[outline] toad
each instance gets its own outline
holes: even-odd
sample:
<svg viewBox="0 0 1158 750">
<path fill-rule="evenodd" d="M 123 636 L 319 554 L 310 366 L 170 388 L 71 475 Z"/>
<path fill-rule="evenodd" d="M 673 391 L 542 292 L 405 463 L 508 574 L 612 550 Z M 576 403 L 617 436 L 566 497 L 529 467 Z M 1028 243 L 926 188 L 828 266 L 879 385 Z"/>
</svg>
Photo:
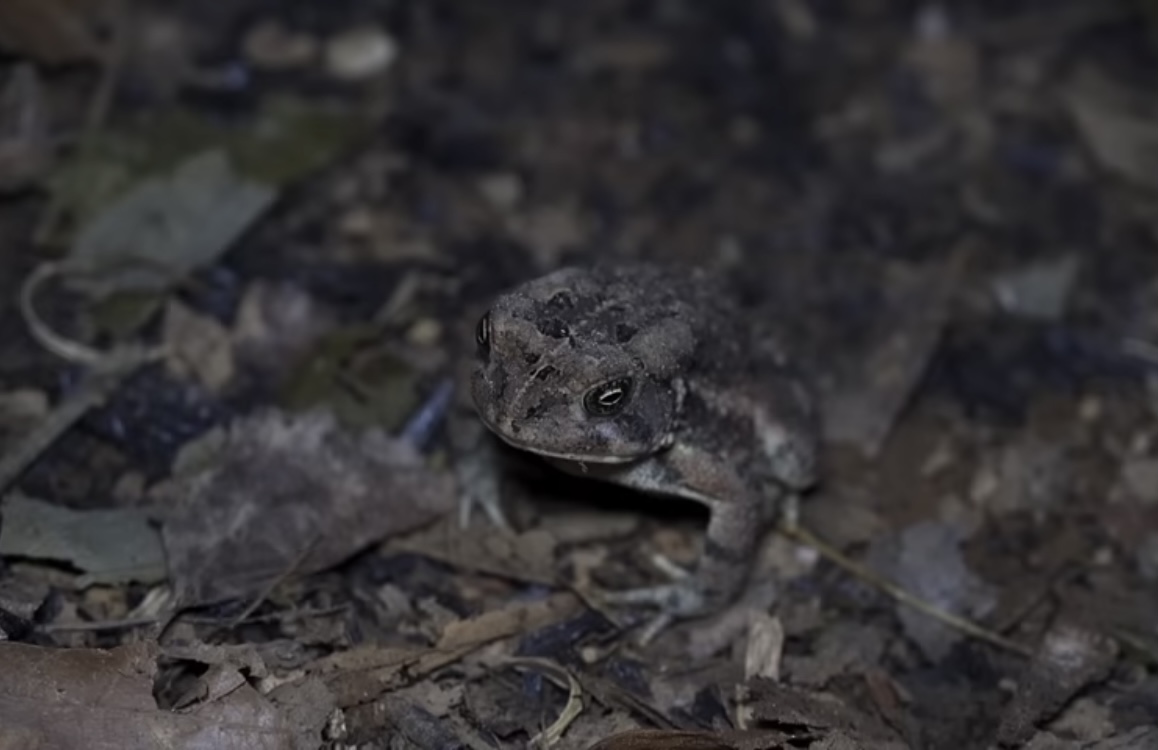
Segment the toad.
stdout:
<svg viewBox="0 0 1158 750">
<path fill-rule="evenodd" d="M 562 268 L 501 294 L 477 323 L 471 397 L 483 425 L 509 445 L 544 458 L 562 470 L 654 494 L 685 498 L 705 504 L 711 510 L 705 543 L 695 572 L 666 584 L 611 594 L 608 601 L 657 605 L 666 620 L 710 615 L 740 595 L 760 538 L 787 497 L 792 499 L 815 482 L 818 445 L 818 416 L 810 392 L 763 327 L 742 312 L 722 282 L 701 271 L 638 262 Z M 497 482 L 476 482 L 464 502 L 482 505 L 499 519 Z"/>
</svg>

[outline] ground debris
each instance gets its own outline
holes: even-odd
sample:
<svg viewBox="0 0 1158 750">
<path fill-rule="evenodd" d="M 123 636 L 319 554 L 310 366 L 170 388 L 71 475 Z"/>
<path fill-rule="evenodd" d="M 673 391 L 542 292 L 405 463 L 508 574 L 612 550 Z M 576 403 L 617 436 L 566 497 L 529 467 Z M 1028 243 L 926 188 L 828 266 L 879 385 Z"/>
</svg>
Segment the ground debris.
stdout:
<svg viewBox="0 0 1158 750">
<path fill-rule="evenodd" d="M 988 613 L 996 605 L 994 590 L 967 567 L 959 547 L 966 535 L 962 529 L 952 524 L 926 521 L 905 528 L 896 536 L 883 537 L 875 541 L 869 556 L 870 565 L 907 591 L 942 611 L 976 618 Z M 907 636 L 913 640 L 931 661 L 940 661 L 964 635 L 940 621 L 898 602 L 896 611 Z"/>
<path fill-rule="evenodd" d="M 276 189 L 237 174 L 223 150 L 208 150 L 184 161 L 169 175 L 150 179 L 134 187 L 80 230 L 66 262 L 69 286 L 102 300 L 115 292 L 161 293 L 219 257 L 276 198 Z"/>
<path fill-rule="evenodd" d="M 453 481 L 449 476 L 430 470 L 412 446 L 373 432 L 358 436 L 343 432 L 329 413 L 317 411 L 296 417 L 271 410 L 240 421 L 187 447 L 173 479 L 155 490 L 153 497 L 163 518 L 162 533 L 177 598 L 186 605 L 254 595 L 282 576 L 307 574 L 331 567 L 378 541 L 428 523 L 453 507 Z"/>
<path fill-rule="evenodd" d="M 1106 678 L 1118 657 L 1118 648 L 1113 640 L 1073 625 L 1061 624 L 1047 632 L 1028 669 L 1021 679 L 1013 699 L 1006 709 L 996 735 L 998 743 L 1007 747 L 1016 747 L 1030 738 L 1036 725 L 1049 720 L 1078 692 Z"/>
<path fill-rule="evenodd" d="M 967 250 L 963 246 L 947 257 L 943 264 L 931 269 L 893 268 L 886 281 L 887 311 L 881 315 L 880 332 L 854 364 L 849 362 L 849 371 L 826 397 L 824 412 L 824 435 L 831 442 L 853 444 L 867 455 L 877 454 L 935 351 L 960 280 L 959 275 Z"/>
<path fill-rule="evenodd" d="M 1094 155 L 1102 166 L 1137 184 L 1151 189 L 1158 188 L 1158 164 L 1155 160 L 1158 149 L 1158 122 L 1152 105 L 1116 83 L 1094 68 L 1082 67 L 1075 75 L 1065 96 L 1065 101 Z"/>
<path fill-rule="evenodd" d="M 242 678 L 233 682 L 230 690 L 179 711 L 165 710 L 157 702 L 153 695 L 159 652 L 157 644 L 145 641 L 108 650 L 92 649 L 54 649 L 14 643 L 0 643 L 0 655 L 5 665 L 4 680 L 0 690 L 0 747 L 50 747 L 65 750 L 88 748 L 200 748 L 210 737 L 214 748 L 253 748 L 275 750 L 313 750 L 318 746 L 326 716 L 319 721 L 318 711 L 302 712 L 301 700 L 290 699 L 291 689 L 283 689 L 276 699 L 261 695 Z M 311 700 L 324 708 L 324 694 L 305 686 L 293 689 L 312 691 Z"/>
<path fill-rule="evenodd" d="M 69 563 L 84 573 L 75 583 L 80 588 L 97 583 L 137 582 L 154 583 L 164 580 L 166 573 L 164 552 L 156 529 L 150 525 L 147 513 L 138 508 L 115 508 L 96 510 L 75 510 L 13 493 L 0 502 L 0 516 L 4 517 L 0 530 L 0 554 L 10 556 Z"/>
</svg>

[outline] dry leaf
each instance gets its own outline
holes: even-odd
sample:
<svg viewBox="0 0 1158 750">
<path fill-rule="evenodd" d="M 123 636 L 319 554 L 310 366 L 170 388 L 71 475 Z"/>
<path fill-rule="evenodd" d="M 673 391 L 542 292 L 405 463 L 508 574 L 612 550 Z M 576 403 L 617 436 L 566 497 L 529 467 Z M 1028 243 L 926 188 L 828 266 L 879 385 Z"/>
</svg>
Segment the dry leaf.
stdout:
<svg viewBox="0 0 1158 750">
<path fill-rule="evenodd" d="M 0 505 L 3 523 L 0 527 L 0 554 L 69 563 L 87 574 L 76 584 L 105 583 L 136 581 L 150 583 L 163 580 L 166 573 L 165 559 L 157 530 L 150 525 L 147 515 L 139 508 L 121 508 L 78 510 L 13 494 L 6 497 Z"/>
<path fill-rule="evenodd" d="M 1132 95 L 1089 67 L 1084 68 L 1075 77 L 1065 94 L 1065 102 L 1091 150 L 1101 165 L 1140 186 L 1153 189 L 1158 187 L 1158 117 L 1145 107 L 1135 106 Z"/>
<path fill-rule="evenodd" d="M 101 300 L 116 292 L 163 293 L 197 269 L 212 263 L 231 246 L 234 240 L 271 205 L 276 196 L 276 189 L 236 174 L 223 150 L 209 150 L 183 161 L 172 174 L 145 181 L 127 193 L 80 230 L 65 262 L 69 287 Z"/>
<path fill-rule="evenodd" d="M 336 565 L 376 541 L 420 527 L 455 507 L 454 481 L 449 474 L 428 469 L 414 447 L 376 432 L 357 434 L 340 429 L 330 413 L 314 412 L 299 416 L 269 411 L 236 422 L 224 433 L 210 434 L 185 449 L 170 483 L 154 491 L 164 518 L 162 534 L 175 592 L 182 603 L 207 602 L 254 594 L 270 583 L 288 574 L 308 574 Z"/>
<path fill-rule="evenodd" d="M 231 692 L 215 701 L 200 703 L 183 712 L 159 709 L 154 696 L 158 649 L 155 642 L 139 642 L 110 650 L 49 648 L 15 643 L 0 643 L 0 660 L 4 665 L 4 677 L 0 684 L 0 748 L 52 748 L 56 750 L 94 750 L 100 748 L 164 748 L 168 750 L 191 750 L 211 746 L 217 750 L 312 750 L 321 744 L 321 732 L 333 701 L 319 681 L 292 682 L 264 697 L 242 680 Z"/>
</svg>

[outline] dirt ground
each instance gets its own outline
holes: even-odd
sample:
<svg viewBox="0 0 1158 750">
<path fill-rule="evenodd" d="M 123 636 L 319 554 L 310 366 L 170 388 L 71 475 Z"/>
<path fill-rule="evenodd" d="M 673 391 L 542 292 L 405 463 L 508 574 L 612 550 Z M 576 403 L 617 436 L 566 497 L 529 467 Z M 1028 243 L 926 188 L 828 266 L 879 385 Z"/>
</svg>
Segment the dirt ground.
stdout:
<svg viewBox="0 0 1158 750">
<path fill-rule="evenodd" d="M 297 1 L 6 0 L 0 8 L 0 431 L 0 750 L 15 748 L 805 748 L 1031 748 L 1035 750 L 1158 748 L 1158 106 L 1158 4 L 1145 0 L 918 3 L 875 0 Z M 513 533 L 478 515 L 460 524 L 453 384 L 472 351 L 475 320 L 499 291 L 563 265 L 618 257 L 706 267 L 730 281 L 747 314 L 775 325 L 824 404 L 823 479 L 801 502 L 800 531 L 768 534 L 743 602 L 707 622 L 681 623 L 641 646 L 648 610 L 600 606 L 597 592 L 664 581 L 653 555 L 691 566 L 701 550 L 707 509 L 573 478 L 512 454 L 501 486 Z"/>
</svg>

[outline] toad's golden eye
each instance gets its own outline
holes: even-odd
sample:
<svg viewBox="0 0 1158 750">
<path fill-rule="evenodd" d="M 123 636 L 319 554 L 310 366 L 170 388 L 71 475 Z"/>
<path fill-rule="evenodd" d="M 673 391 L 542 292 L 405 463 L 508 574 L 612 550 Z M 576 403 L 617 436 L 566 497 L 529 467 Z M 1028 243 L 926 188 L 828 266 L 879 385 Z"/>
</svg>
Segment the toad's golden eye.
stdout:
<svg viewBox="0 0 1158 750">
<path fill-rule="evenodd" d="M 633 379 L 629 377 L 621 377 L 603 383 L 589 390 L 584 397 L 584 407 L 590 415 L 603 417 L 611 416 L 620 412 L 629 402 L 633 386 Z"/>
<path fill-rule="evenodd" d="M 476 327 L 476 343 L 479 349 L 480 353 L 485 354 L 489 351 L 491 336 L 491 317 L 488 311 L 479 320 Z"/>
</svg>

